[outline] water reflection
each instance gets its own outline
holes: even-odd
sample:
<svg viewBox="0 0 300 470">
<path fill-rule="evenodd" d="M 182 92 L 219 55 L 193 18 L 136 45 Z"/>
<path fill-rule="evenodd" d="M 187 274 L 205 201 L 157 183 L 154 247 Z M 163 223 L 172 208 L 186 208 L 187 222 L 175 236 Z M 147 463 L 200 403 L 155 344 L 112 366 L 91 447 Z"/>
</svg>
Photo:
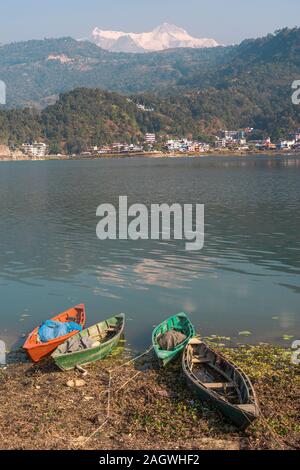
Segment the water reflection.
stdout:
<svg viewBox="0 0 300 470">
<path fill-rule="evenodd" d="M 300 334 L 299 302 L 300 284 L 300 218 L 298 209 L 300 200 L 300 160 L 293 158 L 271 158 L 262 156 L 258 158 L 214 158 L 161 160 L 137 159 L 64 162 L 36 162 L 2 163 L 0 170 L 0 289 L 4 307 L 0 326 L 13 336 L 38 322 L 52 311 L 62 310 L 70 304 L 85 301 L 89 307 L 91 320 L 115 311 L 128 311 L 142 332 L 148 335 L 154 323 L 168 314 L 183 309 L 195 314 L 195 323 L 209 332 L 218 330 L 221 334 L 231 335 L 244 329 L 253 331 L 253 339 L 279 341 L 284 333 Z M 200 252 L 185 252 L 184 242 L 131 241 L 101 242 L 96 238 L 96 209 L 100 203 L 111 203 L 117 206 L 119 195 L 128 195 L 129 204 L 181 203 L 186 204 L 204 203 L 206 207 L 206 233 L 205 248 Z M 145 341 L 137 332 L 131 332 L 131 342 L 137 346 L 144 345 Z M 19 321 L 24 307 L 30 311 L 30 317 Z M 280 316 L 281 322 L 271 321 L 275 315 Z"/>
</svg>

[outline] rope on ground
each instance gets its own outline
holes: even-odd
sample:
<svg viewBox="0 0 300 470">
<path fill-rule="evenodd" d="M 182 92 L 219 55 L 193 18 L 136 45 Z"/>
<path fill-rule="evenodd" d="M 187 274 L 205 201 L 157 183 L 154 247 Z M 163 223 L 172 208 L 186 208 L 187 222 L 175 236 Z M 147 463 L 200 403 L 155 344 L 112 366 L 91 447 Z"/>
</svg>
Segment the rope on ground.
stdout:
<svg viewBox="0 0 300 470">
<path fill-rule="evenodd" d="M 277 445 L 282 448 L 285 448 L 285 445 L 281 442 L 280 441 L 277 434 L 271 427 L 261 412 L 261 416 L 260 418 L 262 422 L 267 429 L 270 433 L 272 438 Z"/>
<path fill-rule="evenodd" d="M 285 441 L 272 429 L 267 420 L 263 414 L 261 410 L 261 408 L 259 408 L 260 414 L 260 418 L 259 416 L 260 421 L 264 424 L 265 428 L 270 432 L 271 436 L 271 437 L 276 444 L 283 449 L 288 445 L 289 446 L 298 449 L 294 445 Z M 242 413 L 249 422 L 250 425 L 254 424 L 242 410 Z"/>
<path fill-rule="evenodd" d="M 110 370 L 109 372 L 109 376 L 108 393 L 108 397 L 107 414 L 107 421 L 110 417 L 111 400 L 111 386 L 112 376 Z"/>
<path fill-rule="evenodd" d="M 271 436 L 276 443 L 281 447 L 284 449 L 287 445 L 288 446 L 296 450 L 299 450 L 300 447 L 284 439 L 277 433 L 271 427 L 267 420 L 261 412 L 261 416 L 260 418 L 262 422 L 268 430 L 270 432 Z"/>
<path fill-rule="evenodd" d="M 299 449 L 299 446 L 297 446 L 285 440 L 277 433 L 273 430 L 262 412 L 261 408 L 259 406 L 260 415 L 259 419 L 270 433 L 273 440 L 277 445 L 283 449 L 287 446 L 288 446 L 295 449 Z M 250 424 L 252 424 L 252 422 L 243 411 L 244 416 L 248 419 Z"/>
<path fill-rule="evenodd" d="M 130 365 L 129 364 L 137 361 L 137 360 L 151 352 L 153 348 L 153 346 L 148 349 L 142 354 L 124 363 L 120 366 L 114 369 L 110 369 L 109 372 L 111 374 L 116 371 L 120 369 L 126 365 Z M 112 393 L 117 393 L 123 389 L 124 389 L 126 385 L 127 385 L 132 381 L 138 376 L 142 373 L 140 372 L 138 372 L 135 376 L 130 379 L 118 389 L 114 390 L 112 390 Z M 101 391 L 100 396 L 108 394 L 108 390 L 106 390 L 102 392 Z"/>
<path fill-rule="evenodd" d="M 131 382 L 142 373 L 141 371 L 136 374 L 130 379 L 127 381 L 118 389 L 111 390 L 111 394 L 116 394 L 120 391 L 124 389 L 126 386 L 127 385 Z M 107 395 L 109 392 L 109 390 L 104 390 L 106 391 L 101 392 L 99 396 L 100 398 L 103 395 Z"/>
<path fill-rule="evenodd" d="M 108 370 L 109 378 L 108 389 L 100 394 L 100 396 L 106 394 L 108 395 L 107 409 L 107 413 L 105 421 L 89 436 L 85 440 L 82 445 L 86 445 L 91 439 L 101 431 L 104 426 L 108 423 L 110 419 L 111 409 L 111 398 L 112 394 L 116 394 L 122 390 L 131 382 L 143 372 L 140 371 L 137 373 L 130 379 L 125 382 L 119 389 L 113 390 L 111 389 L 112 377 L 112 373 L 119 370 L 125 366 L 135 362 L 139 359 L 145 356 L 153 350 L 153 345 L 143 353 L 136 357 L 126 362 L 114 369 Z M 283 448 L 287 445 L 295 449 L 299 449 L 299 447 L 291 443 L 284 440 L 273 430 L 264 416 L 261 411 L 260 419 L 266 428 L 267 428 L 270 433 L 272 438 L 276 444 Z M 246 414 L 245 415 L 246 418 L 249 419 Z M 250 420 L 248 421 L 252 424 Z"/>
<path fill-rule="evenodd" d="M 89 436 L 88 436 L 81 445 L 84 446 L 96 435 L 101 431 L 104 426 L 108 423 L 110 419 L 111 409 L 111 399 L 112 393 L 117 393 L 122 390 L 131 382 L 138 376 L 141 374 L 141 370 L 130 379 L 125 382 L 119 389 L 115 390 L 111 390 L 112 376 L 113 372 L 119 370 L 125 366 L 135 362 L 139 359 L 145 356 L 151 352 L 154 346 L 152 346 L 143 353 L 136 357 L 124 363 L 120 366 L 114 369 L 108 370 L 109 378 L 108 385 L 108 389 L 100 394 L 100 396 L 104 394 L 108 394 L 107 407 L 107 413 L 105 421 Z"/>
<path fill-rule="evenodd" d="M 94 436 L 100 432 L 105 425 L 106 424 L 108 423 L 108 419 L 106 419 L 99 428 L 98 428 L 88 437 L 86 439 L 82 444 L 82 446 L 85 446 Z"/>
<path fill-rule="evenodd" d="M 118 389 L 113 391 L 116 394 L 120 391 L 122 390 L 131 382 L 142 373 L 140 372 L 139 372 L 136 374 Z"/>
<path fill-rule="evenodd" d="M 116 368 L 110 370 L 111 373 L 116 371 L 119 370 L 125 366 L 135 362 L 139 359 L 145 356 L 153 350 L 153 346 L 152 346 L 143 353 L 124 363 Z"/>
<path fill-rule="evenodd" d="M 110 416 L 110 411 L 111 395 L 110 391 L 111 387 L 111 375 L 110 371 L 108 371 L 109 377 L 108 389 L 107 392 L 108 396 L 107 409 L 107 413 L 105 421 L 89 436 L 86 438 L 82 444 L 82 446 L 87 444 L 93 437 L 101 431 L 104 426 L 108 423 Z"/>
</svg>

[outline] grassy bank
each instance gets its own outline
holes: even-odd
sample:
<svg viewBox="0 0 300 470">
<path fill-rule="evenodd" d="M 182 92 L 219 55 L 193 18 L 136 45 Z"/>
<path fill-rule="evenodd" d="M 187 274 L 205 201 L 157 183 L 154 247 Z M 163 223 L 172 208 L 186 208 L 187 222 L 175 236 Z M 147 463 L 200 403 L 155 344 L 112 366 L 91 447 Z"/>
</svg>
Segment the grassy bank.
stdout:
<svg viewBox="0 0 300 470">
<path fill-rule="evenodd" d="M 263 345 L 242 347 L 235 349 L 219 348 L 246 371 L 252 380 L 260 401 L 263 417 L 252 425 L 246 432 L 241 433 L 217 412 L 200 404 L 188 390 L 178 361 L 164 370 L 159 369 L 151 353 L 135 363 L 123 366 L 112 373 L 109 421 L 96 433 L 106 419 L 108 397 L 109 369 L 115 369 L 128 359 L 128 351 L 117 351 L 113 357 L 88 367 L 88 375 L 84 378 L 77 372 L 62 373 L 48 360 L 39 365 L 28 363 L 10 364 L 6 370 L 0 370 L 0 385 L 2 398 L 0 402 L 0 449 L 7 449 L 211 449 L 267 449 L 294 448 L 300 445 L 300 422 L 299 418 L 300 400 L 300 367 L 291 364 L 291 352 L 278 347 Z M 22 356 L 11 355 L 9 359 L 14 362 L 21 360 Z M 78 379 L 82 382 L 73 387 L 70 381 Z"/>
</svg>

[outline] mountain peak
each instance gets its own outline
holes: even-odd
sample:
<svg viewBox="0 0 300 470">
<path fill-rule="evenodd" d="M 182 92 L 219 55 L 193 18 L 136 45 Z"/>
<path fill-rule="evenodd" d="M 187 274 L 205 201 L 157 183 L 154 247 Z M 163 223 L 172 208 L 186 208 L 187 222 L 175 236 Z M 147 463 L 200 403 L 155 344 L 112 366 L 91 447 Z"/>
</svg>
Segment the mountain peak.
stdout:
<svg viewBox="0 0 300 470">
<path fill-rule="evenodd" d="M 171 33 L 175 33 L 184 31 L 183 29 L 173 24 L 167 23 L 169 22 L 164 22 L 164 23 L 155 28 L 154 31 L 157 31 Z"/>
<path fill-rule="evenodd" d="M 150 32 L 140 33 L 131 33 L 116 31 L 108 31 L 97 28 L 93 29 L 91 40 L 100 47 L 115 52 L 146 52 L 159 51 L 172 48 L 181 48 L 185 47 L 190 48 L 196 48 L 215 47 L 219 45 L 214 39 L 201 39 L 192 37 L 183 29 L 173 24 L 165 22 Z"/>
</svg>

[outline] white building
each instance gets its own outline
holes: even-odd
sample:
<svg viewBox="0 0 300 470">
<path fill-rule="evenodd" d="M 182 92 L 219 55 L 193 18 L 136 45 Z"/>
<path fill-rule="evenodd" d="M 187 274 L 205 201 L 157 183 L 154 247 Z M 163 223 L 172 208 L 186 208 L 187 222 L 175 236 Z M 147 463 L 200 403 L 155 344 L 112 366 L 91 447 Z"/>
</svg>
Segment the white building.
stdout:
<svg viewBox="0 0 300 470">
<path fill-rule="evenodd" d="M 290 140 L 292 141 L 281 141 L 279 145 L 279 148 L 282 149 L 290 149 L 294 146 L 296 142 L 295 140 Z"/>
<path fill-rule="evenodd" d="M 169 151 L 175 151 L 185 153 L 191 152 L 190 153 L 209 151 L 210 147 L 208 144 L 200 142 L 194 141 L 196 142 L 186 139 L 171 139 L 166 141 L 164 148 Z"/>
<path fill-rule="evenodd" d="M 25 154 L 30 155 L 36 157 L 42 157 L 46 156 L 48 151 L 48 147 L 45 143 L 39 142 L 35 142 L 32 144 L 22 144 L 22 149 Z"/>
<path fill-rule="evenodd" d="M 149 144 L 154 144 L 156 141 L 156 134 L 154 133 L 146 133 L 145 136 L 145 142 Z"/>
<path fill-rule="evenodd" d="M 138 109 L 143 111 L 146 112 L 154 112 L 154 108 L 148 108 L 143 104 L 136 104 L 136 105 Z"/>
<path fill-rule="evenodd" d="M 166 142 L 165 146 L 168 151 L 176 151 L 180 150 L 182 143 L 180 140 L 170 139 Z"/>
<path fill-rule="evenodd" d="M 206 143 L 200 143 L 202 142 L 198 143 L 195 150 L 199 149 L 197 150 L 200 152 L 208 152 L 210 149 L 210 145 Z"/>
<path fill-rule="evenodd" d="M 298 129 L 298 130 L 294 132 L 289 134 L 288 138 L 290 139 L 288 140 L 295 140 L 295 142 L 296 142 L 300 141 L 300 129 Z"/>
<path fill-rule="evenodd" d="M 220 133 L 219 137 L 222 139 L 225 139 L 226 142 L 237 142 L 244 139 L 246 134 L 244 130 L 236 130 L 232 131 L 226 130 L 221 130 Z"/>
<path fill-rule="evenodd" d="M 226 148 L 227 142 L 228 141 L 224 138 L 225 139 L 220 139 L 219 137 L 219 139 L 215 141 L 214 146 L 215 144 L 215 148 Z"/>
</svg>

